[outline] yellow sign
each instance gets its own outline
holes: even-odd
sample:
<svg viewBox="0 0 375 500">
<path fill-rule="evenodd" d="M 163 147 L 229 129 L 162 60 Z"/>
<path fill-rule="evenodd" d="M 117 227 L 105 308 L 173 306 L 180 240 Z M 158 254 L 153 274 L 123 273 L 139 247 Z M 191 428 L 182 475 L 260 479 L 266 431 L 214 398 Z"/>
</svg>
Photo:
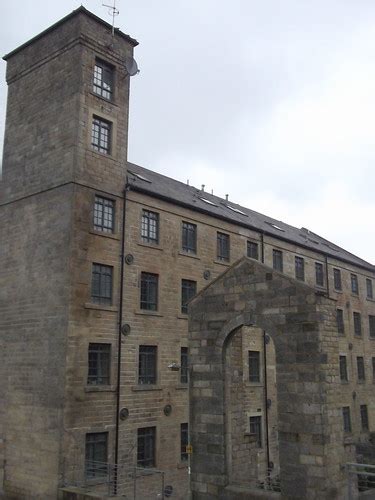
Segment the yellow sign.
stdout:
<svg viewBox="0 0 375 500">
<path fill-rule="evenodd" d="M 186 448 L 186 452 L 187 454 L 191 454 L 193 453 L 193 449 L 192 445 L 187 445 Z"/>
</svg>

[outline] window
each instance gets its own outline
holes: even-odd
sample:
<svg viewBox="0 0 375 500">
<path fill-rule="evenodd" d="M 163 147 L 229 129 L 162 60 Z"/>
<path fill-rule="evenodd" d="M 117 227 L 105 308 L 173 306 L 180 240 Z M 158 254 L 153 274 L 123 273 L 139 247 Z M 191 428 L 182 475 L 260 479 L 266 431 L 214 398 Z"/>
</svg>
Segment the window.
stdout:
<svg viewBox="0 0 375 500">
<path fill-rule="evenodd" d="M 273 269 L 277 270 L 278 271 L 283 272 L 283 256 L 282 251 L 274 249 L 273 252 Z"/>
<path fill-rule="evenodd" d="M 369 425 L 368 412 L 367 405 L 360 405 L 361 426 L 361 428 L 364 432 L 365 431 L 369 430 Z"/>
<path fill-rule="evenodd" d="M 248 353 L 249 367 L 249 380 L 250 382 L 259 383 L 260 381 L 260 352 L 258 351 L 249 351 Z"/>
<path fill-rule="evenodd" d="M 159 243 L 159 214 L 145 209 L 142 211 L 141 232 L 141 237 L 143 242 L 157 244 Z"/>
<path fill-rule="evenodd" d="M 140 309 L 147 310 L 156 311 L 158 306 L 158 275 L 144 272 L 141 272 L 141 286 Z"/>
<path fill-rule="evenodd" d="M 334 286 L 335 290 L 337 290 L 341 291 L 342 289 L 341 271 L 338 269 L 333 269 L 334 279 Z"/>
<path fill-rule="evenodd" d="M 114 71 L 112 67 L 101 61 L 97 60 L 95 65 L 94 70 L 93 91 L 98 95 L 105 98 L 105 99 L 112 100 L 113 90 L 113 77 Z"/>
<path fill-rule="evenodd" d="M 110 233 L 114 233 L 114 219 L 115 209 L 114 211 L 115 203 L 113 200 L 106 199 L 99 196 L 95 196 L 94 215 L 94 229 L 100 231 Z"/>
<path fill-rule="evenodd" d="M 350 407 L 347 406 L 342 408 L 343 418 L 343 422 L 344 432 L 348 433 L 351 432 L 351 424 L 350 411 Z"/>
<path fill-rule="evenodd" d="M 300 257 L 296 256 L 295 259 L 295 276 L 297 280 L 303 281 L 305 280 L 304 263 L 304 259 Z"/>
<path fill-rule="evenodd" d="M 375 357 L 372 357 L 372 370 L 373 378 L 373 382 L 375 382 Z"/>
<path fill-rule="evenodd" d="M 186 222 L 182 222 L 182 251 L 189 253 L 196 254 L 197 250 L 197 225 Z"/>
<path fill-rule="evenodd" d="M 110 266 L 94 263 L 92 267 L 92 283 L 91 298 L 92 302 L 105 305 L 112 305 L 112 290 L 113 268 Z"/>
<path fill-rule="evenodd" d="M 358 295 L 359 292 L 358 279 L 357 275 L 353 274 L 351 274 L 351 289 L 353 294 Z"/>
<path fill-rule="evenodd" d="M 108 435 L 107 431 L 102 433 L 90 433 L 86 434 L 85 453 L 85 469 L 87 478 L 102 477 L 107 475 L 107 468 L 106 464 L 108 461 Z"/>
<path fill-rule="evenodd" d="M 371 337 L 375 338 L 375 316 L 373 315 L 369 315 L 369 333 L 370 337 Z"/>
<path fill-rule="evenodd" d="M 138 428 L 137 445 L 138 443 L 137 452 L 137 465 L 140 467 L 155 467 L 155 459 L 156 437 L 156 427 L 148 427 L 144 428 Z"/>
<path fill-rule="evenodd" d="M 229 235 L 223 233 L 217 232 L 217 259 L 221 261 L 226 261 L 227 263 L 230 259 L 230 242 Z"/>
<path fill-rule="evenodd" d="M 188 444 L 188 423 L 182 423 L 180 427 L 180 435 L 181 449 L 181 453 L 180 457 L 183 462 L 187 461 L 188 459 L 188 454 L 186 450 L 186 448 Z"/>
<path fill-rule="evenodd" d="M 247 241 L 247 256 L 253 259 L 258 260 L 259 258 L 258 245 L 259 244 L 251 241 Z"/>
<path fill-rule="evenodd" d="M 91 142 L 93 149 L 102 153 L 109 155 L 110 153 L 111 131 L 111 123 L 100 118 L 94 117 L 93 120 L 92 125 Z"/>
<path fill-rule="evenodd" d="M 139 345 L 139 359 L 138 382 L 140 384 L 155 384 L 157 380 L 157 346 Z"/>
<path fill-rule="evenodd" d="M 262 422 L 261 424 L 262 417 L 260 416 L 251 416 L 250 419 L 250 434 L 251 434 L 255 435 L 257 439 L 256 438 L 257 445 L 260 449 L 262 446 Z"/>
<path fill-rule="evenodd" d="M 316 285 L 320 286 L 324 286 L 324 271 L 323 264 L 316 262 L 315 265 L 315 271 L 316 281 Z"/>
<path fill-rule="evenodd" d="M 190 299 L 196 295 L 196 282 L 190 280 L 182 279 L 181 284 L 181 313 L 186 314 L 188 313 L 188 307 L 187 303 L 188 303 Z"/>
<path fill-rule="evenodd" d="M 188 348 L 186 347 L 181 347 L 180 360 L 180 366 L 181 364 L 180 373 L 180 383 L 183 384 L 187 384 L 188 382 Z"/>
<path fill-rule="evenodd" d="M 361 382 L 365 381 L 365 372 L 364 359 L 362 356 L 358 356 L 360 357 L 357 357 L 357 371 L 358 381 Z"/>
<path fill-rule="evenodd" d="M 344 382 L 348 381 L 347 364 L 347 359 L 345 355 L 340 355 L 339 360 L 340 376 L 340 380 Z"/>
<path fill-rule="evenodd" d="M 372 280 L 370 279 L 366 279 L 366 284 L 367 298 L 372 299 L 373 299 L 373 287 Z"/>
<path fill-rule="evenodd" d="M 342 309 L 337 309 L 336 312 L 337 326 L 338 332 L 339 334 L 343 334 L 345 333 L 344 320 L 344 313 Z"/>
<path fill-rule="evenodd" d="M 88 379 L 87 381 L 88 385 L 110 385 L 110 352 L 111 348 L 110 344 L 90 343 L 88 351 Z"/>
<path fill-rule="evenodd" d="M 360 313 L 356 312 L 353 312 L 354 331 L 354 334 L 357 336 L 361 336 L 362 332 L 361 321 L 361 317 Z"/>
</svg>

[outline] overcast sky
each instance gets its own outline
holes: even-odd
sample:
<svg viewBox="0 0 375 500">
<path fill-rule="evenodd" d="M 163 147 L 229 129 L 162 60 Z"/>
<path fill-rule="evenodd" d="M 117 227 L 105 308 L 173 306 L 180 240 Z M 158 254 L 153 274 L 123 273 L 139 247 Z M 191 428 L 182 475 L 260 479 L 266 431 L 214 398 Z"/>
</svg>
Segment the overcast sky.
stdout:
<svg viewBox="0 0 375 500">
<path fill-rule="evenodd" d="M 205 184 L 207 189 L 222 197 L 229 192 L 229 199 L 298 227 L 304 226 L 375 264 L 375 56 L 375 0 L 205 0 L 116 0 L 120 13 L 114 24 L 141 42 L 134 53 L 141 71 L 131 82 L 129 160 L 177 179 L 198 186 Z M 4 55 L 79 6 L 81 2 L 69 1 L 19 0 L 14 3 L 2 1 L 0 21 L 0 45 Z M 6 91 L 5 64 L 2 60 L 0 68 L 0 138 L 4 132 Z M 109 22 L 108 11 L 99 0 L 86 0 L 82 5 Z"/>
</svg>

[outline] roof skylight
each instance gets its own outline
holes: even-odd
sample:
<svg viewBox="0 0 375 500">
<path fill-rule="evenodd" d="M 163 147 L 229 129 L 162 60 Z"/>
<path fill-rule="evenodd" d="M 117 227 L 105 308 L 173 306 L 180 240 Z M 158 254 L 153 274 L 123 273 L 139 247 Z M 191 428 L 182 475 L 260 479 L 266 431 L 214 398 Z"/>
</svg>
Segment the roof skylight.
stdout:
<svg viewBox="0 0 375 500">
<path fill-rule="evenodd" d="M 273 223 L 265 221 L 268 224 L 275 229 L 279 230 L 280 231 L 285 232 L 285 230 L 277 225 Z"/>
<path fill-rule="evenodd" d="M 205 198 L 199 197 L 200 200 L 208 204 L 214 206 L 218 206 L 215 203 Z"/>
<path fill-rule="evenodd" d="M 151 183 L 153 182 L 139 174 L 132 171 L 128 169 L 128 173 L 132 174 L 132 175 L 141 180 L 149 183 Z"/>
<path fill-rule="evenodd" d="M 225 205 L 226 207 L 234 212 L 238 213 L 245 216 L 249 216 L 247 214 L 240 210 L 234 207 L 229 205 Z"/>
</svg>

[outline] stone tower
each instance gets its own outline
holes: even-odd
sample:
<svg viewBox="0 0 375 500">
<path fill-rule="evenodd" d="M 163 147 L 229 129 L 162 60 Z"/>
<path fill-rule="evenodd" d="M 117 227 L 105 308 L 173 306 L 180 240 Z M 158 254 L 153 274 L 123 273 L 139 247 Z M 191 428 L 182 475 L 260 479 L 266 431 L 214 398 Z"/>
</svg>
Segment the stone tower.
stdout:
<svg viewBox="0 0 375 500">
<path fill-rule="evenodd" d="M 39 498 L 43 499 L 56 498 L 58 487 L 79 454 L 84 456 L 86 433 L 93 429 L 108 433 L 108 457 L 113 460 L 116 418 L 113 408 L 116 401 L 116 372 L 112 369 L 109 392 L 84 391 L 81 381 L 88 376 L 82 367 L 87 364 L 87 349 L 90 342 L 97 346 L 104 338 L 112 358 L 117 359 L 118 287 L 121 247 L 120 231 L 123 193 L 126 177 L 129 95 L 129 78 L 124 65 L 125 58 L 131 57 L 138 42 L 116 29 L 113 37 L 111 26 L 81 7 L 3 58 L 7 61 L 8 98 L 3 161 L 3 177 L 0 187 L 0 463 L 3 462 L 4 492 L 7 498 Z M 112 272 L 106 303 L 94 304 L 89 295 L 93 277 L 92 261 Z M 91 216 L 94 204 L 97 211 L 97 228 Z M 105 239 L 105 257 L 101 250 Z M 101 261 L 95 256 L 100 251 Z"/>
</svg>

